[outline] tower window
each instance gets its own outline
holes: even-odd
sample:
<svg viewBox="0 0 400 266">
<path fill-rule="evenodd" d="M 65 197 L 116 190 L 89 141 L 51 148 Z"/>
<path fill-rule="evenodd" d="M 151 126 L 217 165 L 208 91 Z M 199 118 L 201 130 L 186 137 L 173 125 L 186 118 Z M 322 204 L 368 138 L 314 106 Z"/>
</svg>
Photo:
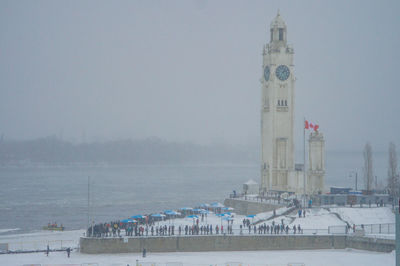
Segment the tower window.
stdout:
<svg viewBox="0 0 400 266">
<path fill-rule="evenodd" d="M 270 32 L 270 40 L 273 41 L 273 29 L 271 29 Z"/>
<path fill-rule="evenodd" d="M 278 100 L 278 106 L 282 105 L 281 104 L 280 100 Z"/>
<path fill-rule="evenodd" d="M 287 106 L 287 100 L 285 100 L 285 106 Z"/>
<path fill-rule="evenodd" d="M 279 41 L 283 41 L 283 28 L 279 28 Z"/>
</svg>

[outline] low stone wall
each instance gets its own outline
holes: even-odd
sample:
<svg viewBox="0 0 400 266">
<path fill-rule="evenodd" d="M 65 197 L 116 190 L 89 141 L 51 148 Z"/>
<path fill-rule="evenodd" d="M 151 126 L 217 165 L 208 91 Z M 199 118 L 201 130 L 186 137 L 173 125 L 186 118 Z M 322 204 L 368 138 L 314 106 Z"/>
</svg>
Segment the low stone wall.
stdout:
<svg viewBox="0 0 400 266">
<path fill-rule="evenodd" d="M 238 251 L 261 250 L 295 250 L 318 249 L 342 249 L 346 248 L 346 236 L 322 235 L 324 236 L 300 235 L 255 235 L 249 236 L 219 235 L 207 236 L 193 236 L 147 237 L 121 238 L 88 238 L 82 237 L 80 240 L 80 249 L 82 253 L 125 253 L 129 252 L 136 253 L 140 253 L 145 247 L 148 252 L 194 252 L 217 251 Z"/>
<path fill-rule="evenodd" d="M 394 240 L 386 239 L 379 239 L 364 237 L 359 237 L 353 236 L 355 237 L 348 237 L 346 247 L 351 248 L 364 250 L 382 252 L 390 252 L 394 250 L 395 248 L 395 242 Z"/>
<path fill-rule="evenodd" d="M 256 202 L 241 200 L 242 199 L 226 198 L 223 205 L 234 208 L 236 214 L 247 215 L 260 213 L 265 212 L 272 211 L 275 209 L 282 207 L 281 205 L 271 204 L 264 202 Z"/>
</svg>

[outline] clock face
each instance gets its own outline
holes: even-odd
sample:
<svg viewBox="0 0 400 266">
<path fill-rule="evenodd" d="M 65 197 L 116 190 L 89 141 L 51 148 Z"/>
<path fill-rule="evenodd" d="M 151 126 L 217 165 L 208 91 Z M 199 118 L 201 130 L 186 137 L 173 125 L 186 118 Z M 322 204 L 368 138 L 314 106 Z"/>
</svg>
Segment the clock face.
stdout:
<svg viewBox="0 0 400 266">
<path fill-rule="evenodd" d="M 270 76 L 270 69 L 267 65 L 264 70 L 264 77 L 266 81 L 268 81 Z"/>
<path fill-rule="evenodd" d="M 289 68 L 285 65 L 281 65 L 276 68 L 276 75 L 279 79 L 279 80 L 283 81 L 287 80 L 290 74 L 290 72 Z"/>
</svg>

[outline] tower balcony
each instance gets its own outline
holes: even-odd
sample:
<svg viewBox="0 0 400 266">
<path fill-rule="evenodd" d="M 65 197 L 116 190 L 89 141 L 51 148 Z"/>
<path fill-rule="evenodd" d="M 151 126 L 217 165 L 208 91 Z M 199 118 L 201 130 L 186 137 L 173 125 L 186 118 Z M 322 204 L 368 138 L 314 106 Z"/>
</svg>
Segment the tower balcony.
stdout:
<svg viewBox="0 0 400 266">
<path fill-rule="evenodd" d="M 288 112 L 288 108 L 289 110 L 288 106 L 277 106 L 276 110 L 279 112 Z"/>
</svg>

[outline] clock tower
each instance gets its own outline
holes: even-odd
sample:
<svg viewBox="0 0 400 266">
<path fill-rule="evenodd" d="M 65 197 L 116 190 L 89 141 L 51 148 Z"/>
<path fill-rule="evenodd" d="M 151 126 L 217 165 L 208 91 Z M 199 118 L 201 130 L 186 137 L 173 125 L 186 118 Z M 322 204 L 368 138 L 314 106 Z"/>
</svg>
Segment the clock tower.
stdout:
<svg viewBox="0 0 400 266">
<path fill-rule="evenodd" d="M 270 190 L 277 191 L 289 191 L 296 192 L 297 186 L 290 180 L 295 171 L 294 156 L 294 131 L 295 81 L 293 59 L 294 53 L 293 49 L 287 44 L 287 27 L 279 12 L 270 25 L 270 42 L 264 46 L 262 56 L 263 54 L 263 74 L 261 80 L 262 95 L 261 108 L 261 141 L 262 145 L 261 156 L 261 190 L 265 192 Z"/>
</svg>

